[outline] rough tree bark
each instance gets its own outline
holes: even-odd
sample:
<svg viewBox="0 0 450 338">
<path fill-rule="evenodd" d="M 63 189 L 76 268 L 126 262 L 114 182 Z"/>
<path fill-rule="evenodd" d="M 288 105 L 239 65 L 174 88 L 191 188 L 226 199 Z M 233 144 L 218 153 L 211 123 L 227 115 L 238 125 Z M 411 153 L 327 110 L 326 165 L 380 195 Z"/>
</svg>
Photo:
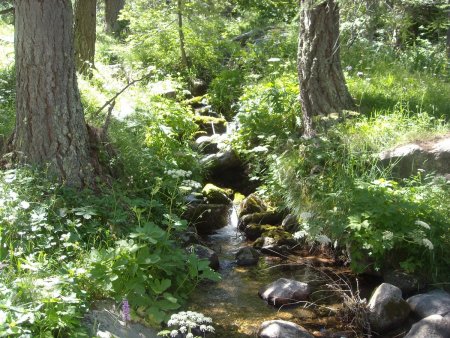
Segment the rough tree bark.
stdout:
<svg viewBox="0 0 450 338">
<path fill-rule="evenodd" d="M 314 117 L 319 116 L 324 116 L 334 113 L 341 114 L 343 109 L 350 109 L 355 105 L 348 91 L 341 66 L 340 57 L 339 30 L 339 7 L 333 0 L 320 1 L 316 0 L 301 0 L 300 23 L 298 54 L 298 71 L 300 90 L 300 99 L 303 115 L 303 135 L 309 137 L 314 136 L 315 132 Z"/>
<path fill-rule="evenodd" d="M 90 157 L 88 130 L 85 122 L 76 79 L 73 43 L 73 18 L 71 0 L 21 0 L 16 2 L 15 41 L 16 73 L 16 123 L 11 145 L 17 156 L 19 161 L 40 166 L 48 165 L 50 173 L 54 174 L 67 184 L 77 187 L 88 185 L 92 182 L 93 174 Z"/>
<path fill-rule="evenodd" d="M 118 21 L 118 17 L 121 10 L 124 8 L 125 4 L 125 0 L 105 0 L 105 14 L 106 28 L 106 32 L 110 34 L 116 34 L 120 32 L 120 22 Z"/>
<path fill-rule="evenodd" d="M 91 71 L 94 64 L 96 35 L 96 8 L 97 0 L 77 0 L 75 3 L 75 54 L 77 71 L 85 75 L 92 75 Z"/>
</svg>

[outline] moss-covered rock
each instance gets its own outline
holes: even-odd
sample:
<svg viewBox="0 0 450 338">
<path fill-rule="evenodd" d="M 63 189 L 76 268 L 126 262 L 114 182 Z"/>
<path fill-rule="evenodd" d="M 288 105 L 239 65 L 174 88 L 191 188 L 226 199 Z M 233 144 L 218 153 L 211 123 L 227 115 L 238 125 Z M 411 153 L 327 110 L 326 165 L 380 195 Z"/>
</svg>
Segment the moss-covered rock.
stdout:
<svg viewBox="0 0 450 338">
<path fill-rule="evenodd" d="M 193 118 L 195 123 L 199 126 L 199 129 L 206 132 L 210 135 L 216 134 L 225 133 L 227 128 L 227 121 L 223 118 L 212 117 L 212 116 L 197 115 Z"/>
<path fill-rule="evenodd" d="M 264 233 L 271 230 L 275 229 L 276 227 L 272 225 L 266 224 L 262 225 L 253 223 L 254 224 L 248 224 L 243 230 L 244 233 L 247 239 L 251 240 L 255 240 L 261 236 Z"/>
<path fill-rule="evenodd" d="M 283 219 L 283 215 L 275 211 L 266 211 L 264 212 L 260 212 L 249 214 L 242 216 L 239 220 L 239 224 L 238 226 L 240 230 L 244 230 L 248 224 L 261 224 L 280 225 Z"/>
<path fill-rule="evenodd" d="M 183 101 L 186 102 L 184 103 L 194 108 L 199 108 L 204 106 L 205 104 L 204 99 L 205 101 L 205 96 L 196 96 L 188 100 Z"/>
<path fill-rule="evenodd" d="M 238 213 L 239 218 L 243 217 L 245 215 L 256 213 L 264 212 L 267 211 L 267 206 L 262 200 L 262 199 L 255 194 L 251 194 L 243 200 L 239 207 L 239 215 Z"/>
<path fill-rule="evenodd" d="M 226 205 L 233 203 L 229 196 L 232 196 L 233 192 L 231 189 L 225 189 L 218 187 L 213 184 L 210 183 L 205 185 L 202 191 L 202 193 L 207 202 L 207 203 L 216 204 L 228 204 Z"/>
<path fill-rule="evenodd" d="M 194 203 L 189 205 L 186 211 L 182 215 L 182 217 L 189 221 L 191 225 L 195 226 L 197 231 L 200 235 L 211 234 L 216 230 L 224 227 L 229 223 L 230 205 L 228 204 L 198 204 Z"/>
<path fill-rule="evenodd" d="M 254 242 L 253 247 L 261 250 L 261 252 L 269 255 L 282 256 L 288 254 L 291 248 L 291 247 L 295 246 L 296 242 L 290 233 L 285 231 L 278 227 L 273 227 L 266 231 Z"/>
</svg>

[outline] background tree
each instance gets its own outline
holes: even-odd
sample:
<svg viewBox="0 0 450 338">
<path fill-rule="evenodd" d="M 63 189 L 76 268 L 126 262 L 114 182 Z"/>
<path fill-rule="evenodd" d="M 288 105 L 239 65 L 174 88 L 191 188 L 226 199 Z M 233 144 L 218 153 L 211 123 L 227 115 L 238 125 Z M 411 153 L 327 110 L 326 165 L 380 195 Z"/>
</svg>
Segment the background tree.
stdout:
<svg viewBox="0 0 450 338">
<path fill-rule="evenodd" d="M 314 0 L 302 0 L 300 11 L 300 29 L 298 51 L 298 73 L 300 88 L 300 99 L 303 115 L 303 135 L 312 137 L 315 133 L 313 119 L 317 116 L 324 116 L 334 113 L 340 114 L 343 109 L 351 109 L 354 105 L 353 100 L 348 91 L 341 66 L 340 57 L 339 26 L 339 7 L 333 0 L 320 1 Z"/>
<path fill-rule="evenodd" d="M 118 18 L 121 11 L 125 5 L 125 0 L 105 0 L 105 18 L 106 28 L 105 28 L 107 33 L 111 34 L 115 33 L 116 34 L 120 32 L 121 27 L 120 22 Z"/>
<path fill-rule="evenodd" d="M 49 165 L 49 170 L 67 184 L 79 187 L 91 183 L 92 175 L 89 152 L 88 130 L 85 122 L 76 79 L 73 42 L 73 15 L 71 0 L 22 0 L 16 2 L 15 39 L 16 81 L 16 123 L 12 143 L 13 148 L 17 153 L 20 161 L 35 165 Z"/>
<path fill-rule="evenodd" d="M 94 64 L 96 35 L 96 10 L 97 0 L 77 0 L 75 3 L 75 54 L 77 71 L 85 75 L 89 75 Z"/>
</svg>

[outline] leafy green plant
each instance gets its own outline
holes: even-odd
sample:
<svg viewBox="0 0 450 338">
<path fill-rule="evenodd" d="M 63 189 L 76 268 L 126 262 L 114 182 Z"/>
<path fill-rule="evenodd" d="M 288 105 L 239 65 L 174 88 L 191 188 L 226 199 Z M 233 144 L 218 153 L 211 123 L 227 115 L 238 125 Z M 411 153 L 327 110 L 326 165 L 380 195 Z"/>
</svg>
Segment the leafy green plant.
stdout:
<svg viewBox="0 0 450 338">
<path fill-rule="evenodd" d="M 194 255 L 188 256 L 186 252 L 181 249 L 175 247 L 173 242 L 169 237 L 170 229 L 166 231 L 152 223 L 146 223 L 129 234 L 126 239 L 119 240 L 110 248 L 92 251 L 89 258 L 90 274 L 94 281 L 93 287 L 119 299 L 125 296 L 131 307 L 135 308 L 139 314 L 144 315 L 150 322 L 158 324 L 167 318 L 168 313 L 179 308 L 186 297 L 199 281 L 206 279 L 217 280 L 218 276 L 208 266 L 209 262 L 205 260 L 200 260 Z M 174 231 L 178 231 L 186 226 L 185 222 L 177 221 L 172 224 Z"/>
</svg>

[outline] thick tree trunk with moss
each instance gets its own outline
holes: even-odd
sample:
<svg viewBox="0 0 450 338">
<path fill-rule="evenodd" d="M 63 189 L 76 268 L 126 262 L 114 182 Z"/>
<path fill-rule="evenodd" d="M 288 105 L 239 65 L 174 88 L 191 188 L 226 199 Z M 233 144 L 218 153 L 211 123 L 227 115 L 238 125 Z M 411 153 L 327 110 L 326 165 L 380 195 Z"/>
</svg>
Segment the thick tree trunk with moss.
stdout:
<svg viewBox="0 0 450 338">
<path fill-rule="evenodd" d="M 116 34 L 120 32 L 120 23 L 118 19 L 120 12 L 125 6 L 125 0 L 105 0 L 105 14 L 106 28 L 106 32 L 110 34 Z"/>
<path fill-rule="evenodd" d="M 77 0 L 75 4 L 75 54 L 77 71 L 85 75 L 92 75 L 91 71 L 94 64 L 96 35 L 96 0 Z"/>
<path fill-rule="evenodd" d="M 339 7 L 333 0 L 320 1 L 314 0 L 301 0 L 300 27 L 298 53 L 298 71 L 300 90 L 300 99 L 303 115 L 303 134 L 309 137 L 315 134 L 314 119 L 318 116 L 324 116 L 334 113 L 341 114 L 342 110 L 353 108 L 354 102 L 348 91 L 341 66 L 340 57 L 339 30 Z"/>
<path fill-rule="evenodd" d="M 88 133 L 78 90 L 75 69 L 73 41 L 73 18 L 71 0 L 21 0 L 16 2 L 15 40 L 16 74 L 16 125 L 12 140 L 12 147 L 19 161 L 39 166 L 48 166 L 49 172 L 55 175 L 67 184 L 77 187 L 88 185 L 92 182 L 93 174 L 90 158 Z"/>
<path fill-rule="evenodd" d="M 75 3 L 75 59 L 77 71 L 85 75 L 92 75 L 92 67 L 94 66 L 95 48 L 97 17 L 97 0 L 77 0 Z"/>
</svg>

